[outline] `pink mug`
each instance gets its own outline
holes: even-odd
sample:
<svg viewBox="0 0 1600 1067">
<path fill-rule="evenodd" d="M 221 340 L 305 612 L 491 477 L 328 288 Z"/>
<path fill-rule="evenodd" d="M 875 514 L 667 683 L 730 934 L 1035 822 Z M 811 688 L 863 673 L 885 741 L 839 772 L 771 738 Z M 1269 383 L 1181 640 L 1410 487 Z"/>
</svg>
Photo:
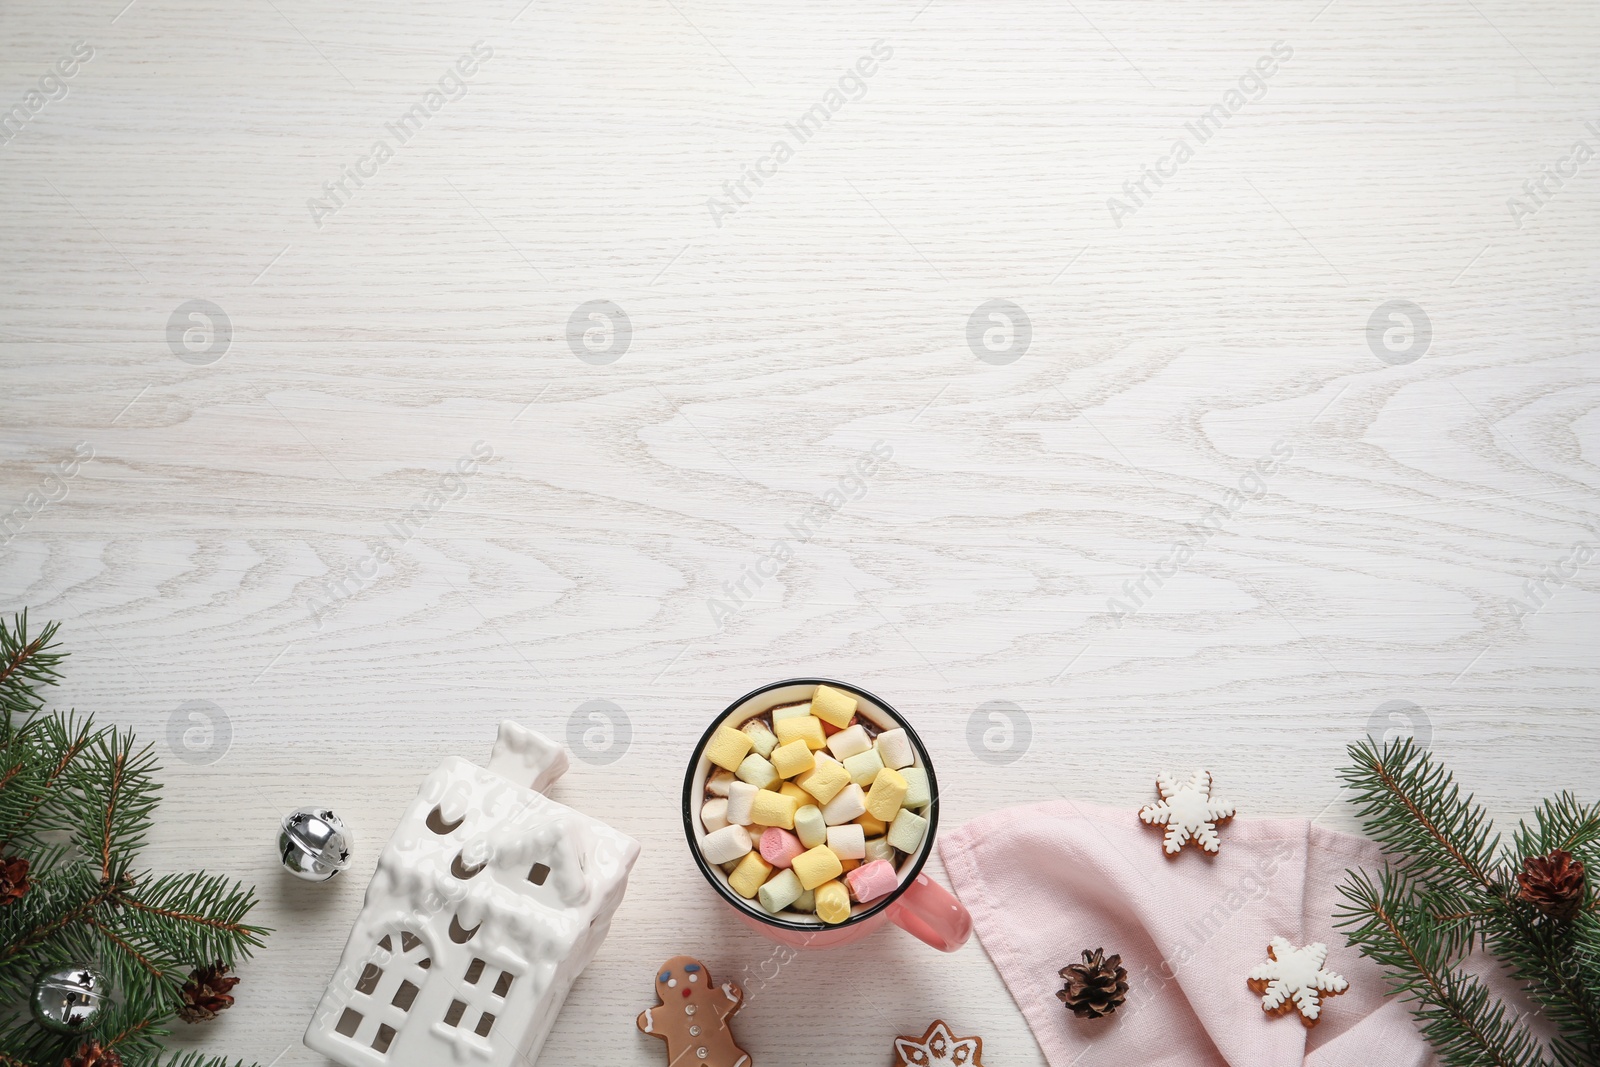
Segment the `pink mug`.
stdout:
<svg viewBox="0 0 1600 1067">
<path fill-rule="evenodd" d="M 704 877 L 747 925 L 780 944 L 796 948 L 828 948 L 852 943 L 868 935 L 889 921 L 943 952 L 957 951 L 971 935 L 972 919 L 966 908 L 948 890 L 921 873 L 934 841 L 939 815 L 939 793 L 932 763 L 918 735 L 895 710 L 880 699 L 854 686 L 828 679 L 791 679 L 761 687 L 733 702 L 707 729 L 692 754 L 684 784 L 683 819 L 691 854 Z M 883 730 L 903 728 L 914 747 L 917 762 L 927 773 L 931 797 L 925 816 L 928 823 L 919 849 L 900 868 L 900 884 L 893 892 L 863 908 L 841 923 L 833 925 L 799 921 L 769 914 L 734 892 L 721 869 L 706 863 L 699 844 L 705 833 L 699 815 L 711 766 L 703 750 L 719 725 L 736 726 L 775 707 L 807 700 L 820 683 L 848 692 L 858 698 L 857 714 Z"/>
</svg>

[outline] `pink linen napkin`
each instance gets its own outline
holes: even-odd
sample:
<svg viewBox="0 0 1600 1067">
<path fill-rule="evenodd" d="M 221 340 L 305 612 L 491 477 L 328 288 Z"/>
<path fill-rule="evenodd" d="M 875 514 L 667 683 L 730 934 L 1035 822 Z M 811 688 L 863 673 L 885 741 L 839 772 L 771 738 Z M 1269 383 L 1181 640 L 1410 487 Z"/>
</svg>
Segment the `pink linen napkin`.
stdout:
<svg viewBox="0 0 1600 1067">
<path fill-rule="evenodd" d="M 1388 997 L 1381 970 L 1347 944 L 1330 919 L 1343 900 L 1336 891 L 1348 868 L 1382 869 L 1378 848 L 1363 839 L 1324 830 L 1302 820 L 1233 820 L 1222 827 L 1220 853 L 1205 855 L 1192 845 L 1170 858 L 1162 852 L 1162 830 L 1140 824 L 1135 812 L 1060 801 L 991 813 L 941 836 L 940 853 L 955 890 L 973 916 L 976 931 L 1053 1067 L 1137 1064 L 1159 1067 L 1417 1067 L 1437 1062 L 1403 1003 Z M 1307 1029 L 1292 1008 L 1287 1016 L 1269 1016 L 1246 981 L 1249 970 L 1267 961 L 1267 944 L 1276 935 L 1302 946 L 1317 940 L 1329 946 L 1326 967 L 1350 981 L 1346 993 L 1324 998 L 1321 1020 Z M 1056 997 L 1059 969 L 1095 947 L 1121 954 L 1131 984 L 1125 1005 L 1109 1018 L 1089 1021 L 1073 1016 Z"/>
</svg>

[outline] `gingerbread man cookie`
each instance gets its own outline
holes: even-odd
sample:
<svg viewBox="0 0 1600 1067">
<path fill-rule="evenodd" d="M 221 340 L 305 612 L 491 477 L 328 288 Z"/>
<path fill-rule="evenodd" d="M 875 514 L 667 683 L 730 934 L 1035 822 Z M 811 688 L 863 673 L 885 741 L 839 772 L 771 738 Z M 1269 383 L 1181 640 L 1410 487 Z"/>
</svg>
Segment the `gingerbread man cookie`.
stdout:
<svg viewBox="0 0 1600 1067">
<path fill-rule="evenodd" d="M 677 956 L 668 960 L 656 973 L 655 991 L 660 1003 L 640 1013 L 636 1021 L 639 1031 L 666 1040 L 670 1067 L 753 1067 L 749 1055 L 737 1045 L 727 1021 L 743 1005 L 743 994 L 738 985 L 727 981 L 717 988 L 708 970 L 701 962 L 689 956 Z"/>
</svg>

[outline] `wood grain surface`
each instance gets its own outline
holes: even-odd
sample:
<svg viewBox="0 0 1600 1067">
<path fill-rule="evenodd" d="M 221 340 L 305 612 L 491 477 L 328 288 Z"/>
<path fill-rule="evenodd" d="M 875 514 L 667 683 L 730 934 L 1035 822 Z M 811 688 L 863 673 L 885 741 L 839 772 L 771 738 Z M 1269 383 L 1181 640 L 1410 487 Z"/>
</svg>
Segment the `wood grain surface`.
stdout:
<svg viewBox="0 0 1600 1067">
<path fill-rule="evenodd" d="M 385 5 L 344 0 L 30 0 L 0 8 L 0 108 L 13 108 L 0 149 L 0 608 L 60 619 L 72 655 L 58 701 L 136 729 L 163 752 L 168 789 L 150 863 L 221 870 L 258 882 L 272 939 L 245 969 L 238 1007 L 183 1043 L 284 1066 L 321 1063 L 298 1040 L 342 945 L 377 853 L 424 774 L 447 754 L 484 759 L 502 717 L 575 741 L 580 758 L 554 795 L 637 836 L 645 850 L 605 950 L 574 990 L 541 1063 L 660 1064 L 662 1047 L 633 1030 L 656 961 L 686 951 L 752 990 L 737 1029 L 759 1065 L 887 1063 L 893 1038 L 941 1017 L 984 1038 L 990 1064 L 1042 1064 L 1039 1050 L 976 940 L 948 959 L 891 930 L 849 949 L 783 962 L 720 909 L 688 860 L 675 799 L 690 746 L 716 710 L 781 676 L 831 675 L 876 691 L 913 719 L 935 754 L 948 822 L 1061 794 L 1131 807 L 1148 799 L 1156 770 L 1209 765 L 1244 812 L 1355 827 L 1334 776 L 1346 745 L 1369 731 L 1413 730 L 1503 819 L 1562 787 L 1594 795 L 1600 546 L 1600 183 L 1599 9 L 1551 0 L 1453 0 L 1411 9 L 1364 0 L 1137 4 L 914 0 L 903 3 L 471 0 Z M 277 870 L 271 843 L 280 814 L 305 801 L 333 805 L 358 833 L 356 869 L 334 885 L 299 885 Z"/>
</svg>

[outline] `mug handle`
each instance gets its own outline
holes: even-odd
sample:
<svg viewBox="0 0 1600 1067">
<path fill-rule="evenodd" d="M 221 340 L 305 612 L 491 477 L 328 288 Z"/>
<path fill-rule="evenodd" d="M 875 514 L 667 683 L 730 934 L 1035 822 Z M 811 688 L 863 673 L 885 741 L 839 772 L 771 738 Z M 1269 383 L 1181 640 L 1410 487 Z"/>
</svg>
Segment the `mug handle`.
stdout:
<svg viewBox="0 0 1600 1067">
<path fill-rule="evenodd" d="M 968 911 L 950 891 L 920 872 L 888 910 L 888 916 L 893 923 L 931 946 L 945 952 L 955 952 L 966 942 L 972 932 L 972 918 Z"/>
</svg>

